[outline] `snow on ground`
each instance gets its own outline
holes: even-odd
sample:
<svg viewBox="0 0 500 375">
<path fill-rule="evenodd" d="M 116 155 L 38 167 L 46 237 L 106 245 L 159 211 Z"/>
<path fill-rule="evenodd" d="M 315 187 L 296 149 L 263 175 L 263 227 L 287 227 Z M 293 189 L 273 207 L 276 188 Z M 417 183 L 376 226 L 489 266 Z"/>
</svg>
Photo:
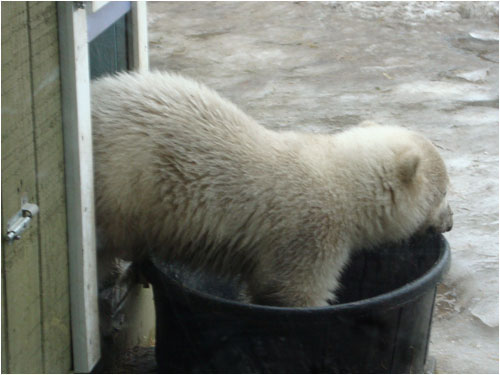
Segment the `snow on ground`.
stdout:
<svg viewBox="0 0 500 375">
<path fill-rule="evenodd" d="M 498 373 L 498 25 L 498 2 L 274 2 L 174 3 L 149 3 L 150 60 L 152 68 L 173 70 L 205 82 L 236 103 L 265 126 L 329 133 L 368 119 L 390 124 L 397 124 L 421 131 L 435 142 L 447 163 L 452 183 L 450 201 L 455 213 L 455 227 L 447 236 L 452 248 L 452 267 L 438 293 L 430 350 L 437 362 L 436 373 Z"/>
</svg>

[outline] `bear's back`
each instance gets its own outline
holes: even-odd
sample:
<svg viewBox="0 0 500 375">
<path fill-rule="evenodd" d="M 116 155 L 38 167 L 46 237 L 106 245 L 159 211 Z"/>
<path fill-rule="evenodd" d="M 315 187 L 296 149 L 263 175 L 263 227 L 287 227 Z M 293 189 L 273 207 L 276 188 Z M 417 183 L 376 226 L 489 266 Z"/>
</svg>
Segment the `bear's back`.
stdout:
<svg viewBox="0 0 500 375">
<path fill-rule="evenodd" d="M 162 72 L 152 72 L 144 74 L 126 73 L 97 80 L 92 85 L 92 110 L 95 127 L 95 132 L 99 135 L 109 136 L 110 132 L 114 135 L 118 136 L 124 132 L 131 134 L 135 129 L 141 137 L 146 134 L 156 138 L 161 135 L 164 139 L 175 136 L 176 138 L 188 136 L 190 143 L 200 139 L 206 142 L 210 138 L 222 137 L 231 141 L 241 140 L 243 135 L 247 140 L 263 130 L 256 122 L 245 114 L 234 105 L 209 88 L 195 81 L 174 74 Z M 105 134 L 98 134 L 103 127 L 107 128 Z M 117 119 L 121 121 L 112 122 Z"/>
</svg>

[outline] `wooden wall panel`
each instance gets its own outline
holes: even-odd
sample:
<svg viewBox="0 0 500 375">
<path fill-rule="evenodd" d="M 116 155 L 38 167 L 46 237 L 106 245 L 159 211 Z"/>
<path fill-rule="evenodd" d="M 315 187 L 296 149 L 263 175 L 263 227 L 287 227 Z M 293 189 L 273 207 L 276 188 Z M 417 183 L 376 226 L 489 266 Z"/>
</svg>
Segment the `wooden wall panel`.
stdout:
<svg viewBox="0 0 500 375">
<path fill-rule="evenodd" d="M 4 3 L 2 5 L 1 19 L 2 61 L 2 86 L 1 90 L 2 104 L 2 233 L 5 234 L 7 221 L 20 209 L 21 196 L 26 193 L 30 202 L 36 202 L 36 183 L 32 104 L 31 97 L 31 75 L 30 66 L 27 4 L 23 2 Z M 43 371 L 40 286 L 38 226 L 35 219 L 30 229 L 25 232 L 22 239 L 11 244 L 3 243 L 2 262 L 3 280 L 5 284 L 5 300 L 6 338 L 8 342 L 7 365 L 8 372 L 27 373 Z"/>
<path fill-rule="evenodd" d="M 72 359 L 70 321 L 66 213 L 60 86 L 59 55 L 56 3 L 52 2 L 2 2 L 2 226 L 2 234 L 6 233 L 6 221 L 20 209 L 21 194 L 26 193 L 30 201 L 39 205 L 40 211 L 20 240 L 10 244 L 3 241 L 2 267 L 2 372 L 51 372 L 64 373 L 70 371 Z"/>
<path fill-rule="evenodd" d="M 44 372 L 67 372 L 71 367 L 71 350 L 69 285 L 64 175 L 64 158 L 61 111 L 59 55 L 56 3 L 52 2 L 28 2 L 33 107 L 36 156 L 37 185 L 38 201 L 40 209 L 39 218 L 40 263 L 42 299 L 42 323 Z"/>
</svg>

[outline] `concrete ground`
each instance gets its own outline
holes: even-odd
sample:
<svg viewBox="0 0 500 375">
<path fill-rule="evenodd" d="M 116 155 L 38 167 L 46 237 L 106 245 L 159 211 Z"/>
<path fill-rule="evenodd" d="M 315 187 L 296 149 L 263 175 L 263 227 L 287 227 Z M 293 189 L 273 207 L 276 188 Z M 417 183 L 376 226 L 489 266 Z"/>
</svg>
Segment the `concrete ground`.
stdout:
<svg viewBox="0 0 500 375">
<path fill-rule="evenodd" d="M 359 2 L 222 2 L 218 3 L 162 2 L 148 3 L 151 68 L 179 72 L 204 82 L 234 102 L 265 126 L 276 129 L 295 129 L 307 132 L 331 133 L 369 119 L 388 124 L 397 124 L 423 132 L 439 147 L 448 166 L 452 184 L 450 201 L 455 213 L 455 227 L 447 236 L 452 248 L 452 267 L 438 293 L 430 352 L 436 359 L 438 373 L 498 373 L 498 50 L 498 3 L 410 2 L 363 3 Z"/>
</svg>

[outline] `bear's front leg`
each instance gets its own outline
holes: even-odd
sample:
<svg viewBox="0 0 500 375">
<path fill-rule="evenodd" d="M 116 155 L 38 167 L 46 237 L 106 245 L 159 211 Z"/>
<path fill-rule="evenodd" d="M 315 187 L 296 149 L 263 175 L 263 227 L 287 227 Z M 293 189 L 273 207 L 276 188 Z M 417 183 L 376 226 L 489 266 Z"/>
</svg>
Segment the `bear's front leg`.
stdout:
<svg viewBox="0 0 500 375">
<path fill-rule="evenodd" d="M 348 247 L 337 247 L 318 250 L 318 248 L 308 248 L 302 245 L 301 250 L 286 254 L 286 252 L 276 252 L 281 255 L 275 258 L 269 257 L 257 266 L 252 274 L 247 280 L 247 293 L 253 303 L 267 305 L 289 307 L 314 307 L 327 306 L 336 301 L 335 293 L 339 286 L 340 273 L 347 261 L 349 254 Z"/>
<path fill-rule="evenodd" d="M 245 293 L 253 304 L 287 307 L 313 307 L 328 306 L 330 301 L 334 301 L 335 297 L 332 291 L 335 287 L 338 281 L 331 279 L 331 274 L 326 276 L 311 273 L 295 272 L 290 274 L 280 275 L 275 273 L 264 275 L 261 273 L 259 277 L 253 277 L 248 282 Z"/>
</svg>

